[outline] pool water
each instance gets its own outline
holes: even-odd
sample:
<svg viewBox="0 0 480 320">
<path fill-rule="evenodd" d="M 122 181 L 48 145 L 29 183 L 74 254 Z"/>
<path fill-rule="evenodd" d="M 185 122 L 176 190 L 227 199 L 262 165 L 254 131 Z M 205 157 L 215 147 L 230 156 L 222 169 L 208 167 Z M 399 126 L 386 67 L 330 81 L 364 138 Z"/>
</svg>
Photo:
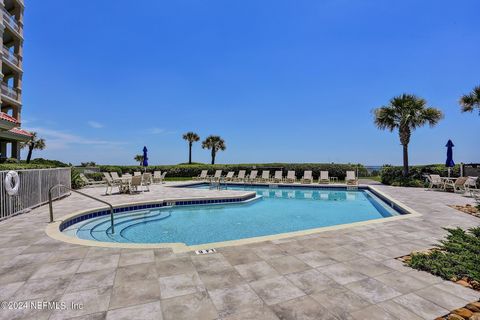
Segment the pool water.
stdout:
<svg viewBox="0 0 480 320">
<path fill-rule="evenodd" d="M 178 242 L 193 245 L 271 235 L 383 218 L 399 215 L 396 211 L 368 190 L 359 190 L 304 188 L 279 188 L 234 186 L 227 188 L 233 190 L 253 190 L 261 197 L 247 203 L 241 203 L 168 207 L 115 214 L 115 234 L 110 233 L 110 221 L 108 216 L 91 219 L 75 224 L 63 231 L 67 233 L 83 239 L 114 242 L 143 243 L 174 243 Z M 209 186 L 199 186 L 205 188 Z"/>
</svg>

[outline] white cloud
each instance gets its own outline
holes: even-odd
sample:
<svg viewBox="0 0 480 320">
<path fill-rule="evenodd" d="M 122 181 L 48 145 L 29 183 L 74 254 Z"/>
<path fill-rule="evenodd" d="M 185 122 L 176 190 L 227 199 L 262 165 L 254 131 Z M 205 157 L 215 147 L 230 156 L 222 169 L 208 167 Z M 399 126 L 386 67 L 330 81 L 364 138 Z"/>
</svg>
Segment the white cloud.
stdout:
<svg viewBox="0 0 480 320">
<path fill-rule="evenodd" d="M 148 133 L 153 134 L 162 134 L 166 132 L 165 129 L 161 128 L 156 128 L 157 127 L 153 128 L 150 128 L 148 131 Z"/>
<path fill-rule="evenodd" d="M 110 141 L 107 140 L 91 139 L 61 131 L 41 127 L 29 128 L 29 131 L 37 132 L 40 137 L 46 139 L 47 149 L 64 149 L 71 145 L 80 145 L 103 146 L 117 146 L 125 143 L 124 142 Z"/>
<path fill-rule="evenodd" d="M 90 127 L 98 129 L 101 128 L 105 127 L 104 126 L 104 125 L 98 122 L 94 121 L 88 121 L 87 123 Z"/>
</svg>

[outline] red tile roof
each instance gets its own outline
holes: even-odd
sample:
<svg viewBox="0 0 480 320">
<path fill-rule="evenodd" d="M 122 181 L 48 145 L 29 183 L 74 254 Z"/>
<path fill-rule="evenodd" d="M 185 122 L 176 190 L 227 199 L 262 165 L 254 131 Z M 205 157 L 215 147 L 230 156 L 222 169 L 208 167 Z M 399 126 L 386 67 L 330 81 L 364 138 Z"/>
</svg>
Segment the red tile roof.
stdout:
<svg viewBox="0 0 480 320">
<path fill-rule="evenodd" d="M 11 116 L 5 113 L 1 112 L 0 113 L 0 119 L 8 121 L 15 123 L 19 123 L 18 120 Z"/>
<path fill-rule="evenodd" d="M 32 135 L 31 133 L 25 130 L 18 128 L 14 128 L 10 130 L 9 131 L 9 132 L 20 135 L 28 136 L 31 137 Z"/>
</svg>

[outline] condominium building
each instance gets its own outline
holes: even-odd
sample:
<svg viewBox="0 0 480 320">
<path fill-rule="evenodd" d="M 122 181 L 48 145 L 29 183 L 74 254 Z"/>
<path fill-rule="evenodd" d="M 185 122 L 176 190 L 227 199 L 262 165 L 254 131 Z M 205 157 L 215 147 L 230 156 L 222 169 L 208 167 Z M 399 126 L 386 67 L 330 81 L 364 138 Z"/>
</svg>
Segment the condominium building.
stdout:
<svg viewBox="0 0 480 320">
<path fill-rule="evenodd" d="M 1 71 L 0 75 L 1 81 L 0 110 L 0 159 L 11 158 L 20 159 L 20 143 L 30 140 L 31 134 L 21 129 L 22 93 L 22 82 L 23 70 L 22 66 L 23 54 L 23 24 L 24 4 L 24 0 L 0 0 L 0 34 L 3 41 L 3 46 L 0 51 L 1 60 L 0 58 Z"/>
</svg>

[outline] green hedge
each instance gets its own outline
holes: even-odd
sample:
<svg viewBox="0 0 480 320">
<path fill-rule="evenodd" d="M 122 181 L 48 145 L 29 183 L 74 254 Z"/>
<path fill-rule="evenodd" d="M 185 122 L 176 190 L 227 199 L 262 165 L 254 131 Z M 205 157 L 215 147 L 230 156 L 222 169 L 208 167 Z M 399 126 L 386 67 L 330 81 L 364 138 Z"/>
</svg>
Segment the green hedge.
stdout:
<svg viewBox="0 0 480 320">
<path fill-rule="evenodd" d="M 13 162 L 7 161 L 9 162 L 0 163 L 0 171 L 5 170 L 14 170 L 37 169 L 43 169 L 63 167 L 67 167 L 71 166 L 71 165 L 55 160 L 49 160 L 41 158 L 34 159 L 28 164 L 24 161 L 17 162 Z"/>
<path fill-rule="evenodd" d="M 403 177 L 403 166 L 394 166 L 386 165 L 382 168 L 380 172 L 381 176 L 381 182 L 384 184 L 398 186 L 423 187 L 425 184 L 425 179 L 424 175 L 433 174 L 437 174 L 441 176 L 448 176 L 448 168 L 445 167 L 445 165 L 437 164 L 433 164 L 431 165 L 413 166 L 409 167 L 409 173 L 408 177 Z M 458 177 L 460 174 L 460 167 L 458 165 L 452 168 L 451 175 L 453 177 Z"/>
<path fill-rule="evenodd" d="M 172 177 L 194 177 L 199 175 L 202 170 L 209 170 L 209 174 L 213 174 L 215 170 L 222 170 L 225 172 L 232 171 L 247 170 L 247 173 L 254 169 L 259 171 L 259 175 L 264 168 L 270 169 L 272 175 L 275 168 L 282 168 L 285 173 L 290 170 L 294 170 L 298 178 L 301 178 L 305 170 L 312 170 L 314 179 L 318 179 L 320 171 L 329 171 L 330 176 L 338 177 L 341 180 L 345 179 L 346 171 L 359 169 L 359 176 L 366 176 L 368 173 L 363 165 L 355 164 L 333 164 L 311 163 L 267 163 L 265 164 L 241 164 L 193 165 L 167 165 L 151 166 L 147 167 L 147 172 L 160 171 L 167 171 L 167 176 Z M 100 172 L 116 172 L 120 174 L 127 173 L 132 173 L 135 171 L 143 171 L 143 167 L 137 166 L 113 166 L 99 165 Z M 96 174 L 91 174 L 92 178 L 96 179 L 100 175 Z"/>
</svg>

